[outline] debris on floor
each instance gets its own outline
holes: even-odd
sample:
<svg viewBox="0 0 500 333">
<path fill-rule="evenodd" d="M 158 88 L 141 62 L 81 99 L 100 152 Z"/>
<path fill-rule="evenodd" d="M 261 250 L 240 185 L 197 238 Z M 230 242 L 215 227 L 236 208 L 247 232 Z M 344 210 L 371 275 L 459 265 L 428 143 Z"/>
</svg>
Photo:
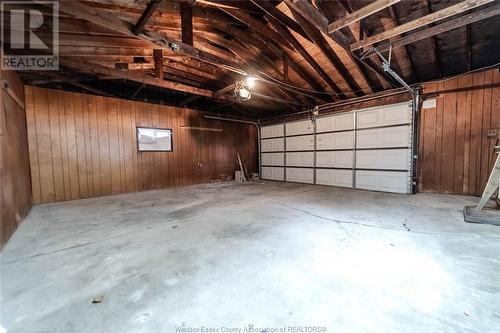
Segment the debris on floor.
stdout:
<svg viewBox="0 0 500 333">
<path fill-rule="evenodd" d="M 97 295 L 99 296 L 95 296 L 92 300 L 93 305 L 94 304 L 101 303 L 103 301 L 104 295 Z"/>
</svg>

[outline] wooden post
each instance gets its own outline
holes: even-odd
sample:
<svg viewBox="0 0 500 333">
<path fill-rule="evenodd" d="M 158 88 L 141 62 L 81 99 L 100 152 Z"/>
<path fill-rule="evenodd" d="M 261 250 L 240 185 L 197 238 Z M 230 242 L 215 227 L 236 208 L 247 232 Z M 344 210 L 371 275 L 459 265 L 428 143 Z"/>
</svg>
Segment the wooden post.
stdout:
<svg viewBox="0 0 500 333">
<path fill-rule="evenodd" d="M 153 51 L 153 55 L 155 74 L 156 77 L 162 79 L 164 78 L 163 61 L 163 50 L 161 49 L 154 49 Z"/>
</svg>

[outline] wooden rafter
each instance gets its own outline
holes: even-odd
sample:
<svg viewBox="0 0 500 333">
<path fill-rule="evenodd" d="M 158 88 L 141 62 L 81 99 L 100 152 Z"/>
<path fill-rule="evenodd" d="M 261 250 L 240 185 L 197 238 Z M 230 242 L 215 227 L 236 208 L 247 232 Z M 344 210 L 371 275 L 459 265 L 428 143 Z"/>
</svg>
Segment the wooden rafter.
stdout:
<svg viewBox="0 0 500 333">
<path fill-rule="evenodd" d="M 266 13 L 266 14 L 271 16 L 278 21 L 300 35 L 307 40 L 313 42 L 308 34 L 304 30 L 302 26 L 278 9 L 272 4 L 267 0 L 262 1 L 255 0 L 251 0 L 252 3 Z"/>
<path fill-rule="evenodd" d="M 223 11 L 232 16 L 237 20 L 249 27 L 249 28 L 263 36 L 261 47 L 268 48 L 273 53 L 280 57 L 284 54 L 289 55 L 290 51 L 295 51 L 293 47 L 277 32 L 261 22 L 240 10 L 237 10 L 224 8 Z M 323 93 L 323 88 L 309 72 L 305 70 L 299 65 L 293 62 L 290 62 L 290 67 L 314 89 Z M 280 44 L 283 48 L 276 47 L 270 37 L 275 35 L 280 36 L 279 39 L 284 40 L 286 47 Z M 319 99 L 324 101 L 324 97 Z M 312 92 L 310 95 L 315 96 Z M 287 29 L 286 32 L 290 34 Z M 293 91 L 295 89 L 289 89 Z M 318 97 L 314 98 L 318 100 Z M 287 86 L 281 85 L 283 87 Z"/>
<path fill-rule="evenodd" d="M 344 33 L 348 41 L 342 46 L 351 60 L 361 74 L 364 80 L 367 84 L 370 90 L 369 93 L 379 91 L 383 89 L 382 79 L 383 72 L 380 76 L 374 75 L 370 72 L 376 72 L 368 68 L 370 64 L 374 68 L 378 68 L 370 58 L 368 62 L 364 59 L 363 63 L 359 58 L 359 52 L 351 52 L 348 45 L 357 40 L 356 37 L 349 27 L 337 31 L 333 34 L 326 34 L 329 36 L 335 41 L 336 34 L 341 32 Z M 335 17 L 335 4 L 329 1 L 321 0 L 316 0 L 315 2 L 318 7 L 318 10 L 331 22 Z M 340 7 L 349 13 L 353 11 L 348 1 L 339 1 Z M 359 22 L 359 28 L 360 34 L 363 34 L 365 30 L 361 19 Z"/>
<path fill-rule="evenodd" d="M 126 79 L 132 81 L 143 83 L 163 88 L 209 97 L 213 95 L 212 91 L 173 82 L 161 79 L 151 77 L 138 73 L 110 68 L 99 64 L 66 58 L 61 58 L 60 63 L 65 66 L 76 69 L 81 69 L 98 74 L 116 77 Z"/>
<path fill-rule="evenodd" d="M 349 72 L 336 53 L 328 43 L 319 30 L 306 20 L 298 13 L 292 8 L 290 8 L 295 19 L 296 19 L 316 45 L 322 52 L 329 61 L 347 84 L 355 96 L 362 96 L 363 92 L 352 75 Z"/>
<path fill-rule="evenodd" d="M 214 64 L 240 74 L 246 74 L 246 72 L 235 63 L 209 53 L 186 44 L 151 31 L 145 31 L 137 36 L 153 48 L 163 48 L 169 52 L 173 52 L 181 54 L 206 62 Z M 84 19 L 106 27 L 129 36 L 135 36 L 133 32 L 133 27 L 130 23 L 109 15 L 95 8 L 90 7 L 77 2 L 69 1 L 59 2 L 61 11 Z"/>
<path fill-rule="evenodd" d="M 189 5 L 184 3 L 180 5 L 181 23 L 181 34 L 182 42 L 187 44 L 193 46 L 193 26 L 192 7 Z"/>
<path fill-rule="evenodd" d="M 138 34 L 142 33 L 143 30 L 148 21 L 155 11 L 161 2 L 161 0 L 150 0 L 146 7 L 146 8 L 140 17 L 133 29 L 134 34 Z"/>
<path fill-rule="evenodd" d="M 463 13 L 463 12 L 494 1 L 495 0 L 464 0 L 464 1 L 427 15 L 415 20 L 401 25 L 390 30 L 385 31 L 376 35 L 368 37 L 360 41 L 351 44 L 351 50 L 355 50 L 363 48 L 388 39 L 397 36 L 401 34 L 421 27 L 457 14 Z"/>
<path fill-rule="evenodd" d="M 291 34 L 287 28 L 273 18 L 272 17 L 268 17 L 270 23 L 295 49 L 306 61 L 314 70 L 327 84 L 334 91 L 338 98 L 343 98 L 344 94 L 338 86 L 330 77 L 325 71 L 316 61 L 299 41 Z"/>
<path fill-rule="evenodd" d="M 328 25 L 328 32 L 333 32 L 338 30 L 353 23 L 358 21 L 379 11 L 401 1 L 402 0 L 378 0 L 356 11 L 351 13 L 340 19 Z M 301 1 L 299 0 L 292 0 L 295 1 Z"/>
<path fill-rule="evenodd" d="M 319 30 L 327 34 L 331 38 L 340 46 L 344 48 L 351 59 L 357 66 L 366 66 L 366 68 L 374 72 L 386 80 L 393 86 L 397 86 L 399 85 L 378 66 L 368 58 L 367 61 L 361 61 L 359 54 L 351 51 L 344 41 L 339 39 L 338 35 L 339 31 L 332 33 L 328 33 L 327 26 L 328 19 L 326 17 L 307 1 L 299 1 L 285 0 L 286 3 L 292 7 Z M 366 76 L 365 79 L 368 83 Z"/>
<path fill-rule="evenodd" d="M 442 33 L 448 31 L 476 22 L 498 15 L 500 15 L 500 4 L 492 7 L 482 9 L 474 12 L 448 21 L 420 31 L 407 35 L 392 43 L 387 43 L 377 47 L 378 51 L 384 52 L 388 51 L 391 47 L 394 48 L 401 47 Z"/>
<path fill-rule="evenodd" d="M 410 82 L 416 82 L 418 81 L 416 72 L 411 55 L 406 46 L 404 46 L 402 52 L 403 50 L 402 55 L 406 60 L 408 62 L 410 75 Z M 399 26 L 400 22 L 396 12 L 393 6 L 390 6 L 387 8 L 390 14 L 392 20 L 395 26 Z"/>
<path fill-rule="evenodd" d="M 164 77 L 163 64 L 163 51 L 160 49 L 154 49 L 153 52 L 154 67 L 155 71 L 155 75 L 156 77 L 161 79 Z"/>
</svg>

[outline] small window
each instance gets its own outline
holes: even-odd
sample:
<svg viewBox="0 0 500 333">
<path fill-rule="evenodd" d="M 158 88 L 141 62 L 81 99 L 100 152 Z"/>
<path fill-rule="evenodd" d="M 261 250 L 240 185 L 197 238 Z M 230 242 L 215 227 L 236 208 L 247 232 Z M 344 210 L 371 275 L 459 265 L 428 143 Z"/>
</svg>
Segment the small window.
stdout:
<svg viewBox="0 0 500 333">
<path fill-rule="evenodd" d="M 137 127 L 137 135 L 138 151 L 173 151 L 172 142 L 172 129 L 151 128 Z"/>
</svg>

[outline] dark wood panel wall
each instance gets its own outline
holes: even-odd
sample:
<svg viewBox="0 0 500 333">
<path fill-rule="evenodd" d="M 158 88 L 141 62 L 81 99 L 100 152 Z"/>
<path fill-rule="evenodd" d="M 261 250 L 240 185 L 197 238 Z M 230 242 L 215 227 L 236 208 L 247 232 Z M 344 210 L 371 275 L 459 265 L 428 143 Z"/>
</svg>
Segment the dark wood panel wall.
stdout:
<svg viewBox="0 0 500 333">
<path fill-rule="evenodd" d="M 461 194 L 477 196 L 481 195 L 486 183 L 496 157 L 493 151 L 496 139 L 488 139 L 488 129 L 497 129 L 500 134 L 500 75 L 498 67 L 484 71 L 465 75 L 460 77 L 438 82 L 424 84 L 424 94 L 438 94 L 436 108 L 422 109 L 420 131 L 420 191 L 429 192 Z"/>
<path fill-rule="evenodd" d="M 257 163 L 256 129 L 251 125 L 204 119 L 198 111 L 126 100 L 25 86 L 30 161 L 32 173 L 33 199 L 35 203 L 43 203 L 93 197 L 121 193 L 188 185 L 234 176 L 236 156 L 239 151 L 248 170 L 256 170 Z M 136 126 L 171 128 L 173 132 L 173 152 L 137 152 Z"/>
<path fill-rule="evenodd" d="M 27 214 L 31 206 L 31 194 L 29 162 L 25 111 L 23 106 L 16 103 L 14 99 L 18 99 L 22 103 L 24 100 L 24 95 L 23 84 L 15 72 L 11 71 L 0 71 L 0 79 L 8 82 L 10 94 L 4 88 L 0 88 L 1 92 L 0 107 L 0 166 L 1 192 L 0 201 L 1 247 L 3 247 L 7 241 L 14 232 L 19 224 Z"/>
</svg>

